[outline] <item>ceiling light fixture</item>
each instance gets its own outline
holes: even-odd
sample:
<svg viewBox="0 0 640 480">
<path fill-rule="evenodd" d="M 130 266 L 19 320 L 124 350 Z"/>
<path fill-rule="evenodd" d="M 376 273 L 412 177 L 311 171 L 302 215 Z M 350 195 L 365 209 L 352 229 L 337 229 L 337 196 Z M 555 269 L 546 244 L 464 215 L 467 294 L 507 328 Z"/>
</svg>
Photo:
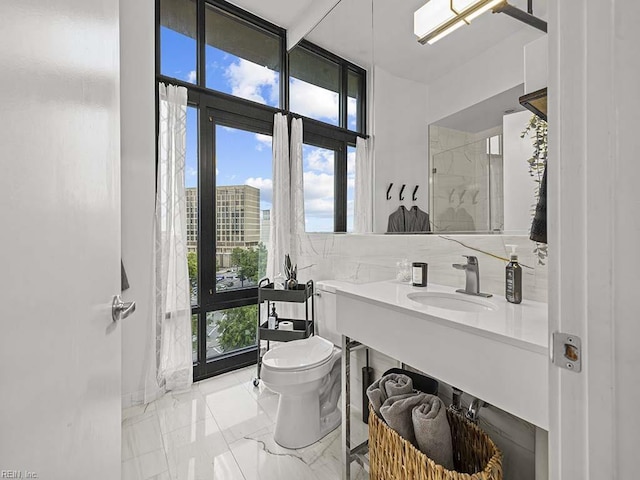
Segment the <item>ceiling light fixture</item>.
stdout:
<svg viewBox="0 0 640 480">
<path fill-rule="evenodd" d="M 532 15 L 532 0 L 528 0 L 528 13 L 508 4 L 507 0 L 430 0 L 414 13 L 414 32 L 421 44 L 427 43 L 432 44 L 464 25 L 469 23 L 478 16 L 491 9 L 496 13 L 504 13 L 545 32 L 547 31 L 547 23 Z"/>
</svg>

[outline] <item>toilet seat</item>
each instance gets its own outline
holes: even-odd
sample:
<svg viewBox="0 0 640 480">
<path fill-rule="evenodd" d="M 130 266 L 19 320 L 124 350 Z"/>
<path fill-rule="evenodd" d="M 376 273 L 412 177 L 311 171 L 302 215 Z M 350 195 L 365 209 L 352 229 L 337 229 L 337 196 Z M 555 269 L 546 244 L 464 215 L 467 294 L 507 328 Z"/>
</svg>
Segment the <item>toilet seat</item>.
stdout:
<svg viewBox="0 0 640 480">
<path fill-rule="evenodd" d="M 267 352 L 262 359 L 263 366 L 278 372 L 307 370 L 320 366 L 329 361 L 333 358 L 334 349 L 334 345 L 321 337 L 314 336 L 305 339 L 288 342 Z"/>
</svg>

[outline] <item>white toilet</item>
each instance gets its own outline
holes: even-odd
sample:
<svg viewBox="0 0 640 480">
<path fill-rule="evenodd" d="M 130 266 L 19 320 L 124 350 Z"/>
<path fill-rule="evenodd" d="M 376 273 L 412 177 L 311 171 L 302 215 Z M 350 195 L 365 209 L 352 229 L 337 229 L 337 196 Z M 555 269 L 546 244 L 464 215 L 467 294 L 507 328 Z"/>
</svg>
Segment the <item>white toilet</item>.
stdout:
<svg viewBox="0 0 640 480">
<path fill-rule="evenodd" d="M 317 315 L 315 327 L 317 334 L 306 339 L 287 342 L 267 352 L 262 358 L 261 377 L 266 387 L 280 395 L 274 436 L 274 440 L 283 447 L 294 449 L 304 447 L 316 442 L 339 426 L 341 422 L 341 412 L 338 406 L 341 389 L 341 350 L 334 345 L 340 338 L 335 329 L 335 293 L 321 289 L 316 299 Z"/>
</svg>

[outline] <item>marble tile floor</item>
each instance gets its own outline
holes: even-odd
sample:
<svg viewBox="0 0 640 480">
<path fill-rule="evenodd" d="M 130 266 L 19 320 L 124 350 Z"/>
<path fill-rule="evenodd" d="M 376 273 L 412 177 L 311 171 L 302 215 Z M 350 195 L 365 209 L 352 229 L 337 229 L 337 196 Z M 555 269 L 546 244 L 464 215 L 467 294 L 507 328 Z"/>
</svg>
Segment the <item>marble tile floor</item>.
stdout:
<svg viewBox="0 0 640 480">
<path fill-rule="evenodd" d="M 278 401 L 278 396 L 261 385 L 257 389 L 252 383 L 256 367 L 250 367 L 193 384 L 189 393 L 168 394 L 152 403 L 123 410 L 122 423 L 122 480 L 201 480 L 205 479 L 226 480 L 335 480 L 341 478 L 341 428 L 337 429 L 315 444 L 305 448 L 294 450 L 282 448 L 274 442 L 273 437 Z M 352 444 L 356 445 L 367 438 L 367 427 L 359 420 L 360 413 L 354 410 L 352 424 Z M 368 479 L 367 473 L 354 462 L 351 477 L 356 480 Z"/>
</svg>

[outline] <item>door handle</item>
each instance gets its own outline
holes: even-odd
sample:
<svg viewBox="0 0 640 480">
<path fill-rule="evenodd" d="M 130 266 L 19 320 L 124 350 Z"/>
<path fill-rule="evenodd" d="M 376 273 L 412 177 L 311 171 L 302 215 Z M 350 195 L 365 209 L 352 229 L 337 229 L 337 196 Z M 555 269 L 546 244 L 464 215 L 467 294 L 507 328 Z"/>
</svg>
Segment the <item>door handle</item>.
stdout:
<svg viewBox="0 0 640 480">
<path fill-rule="evenodd" d="M 115 322 L 121 319 L 127 318 L 130 314 L 134 312 L 136 307 L 135 301 L 129 302 L 123 302 L 119 294 L 113 297 L 112 308 L 112 318 L 114 322 Z"/>
</svg>

